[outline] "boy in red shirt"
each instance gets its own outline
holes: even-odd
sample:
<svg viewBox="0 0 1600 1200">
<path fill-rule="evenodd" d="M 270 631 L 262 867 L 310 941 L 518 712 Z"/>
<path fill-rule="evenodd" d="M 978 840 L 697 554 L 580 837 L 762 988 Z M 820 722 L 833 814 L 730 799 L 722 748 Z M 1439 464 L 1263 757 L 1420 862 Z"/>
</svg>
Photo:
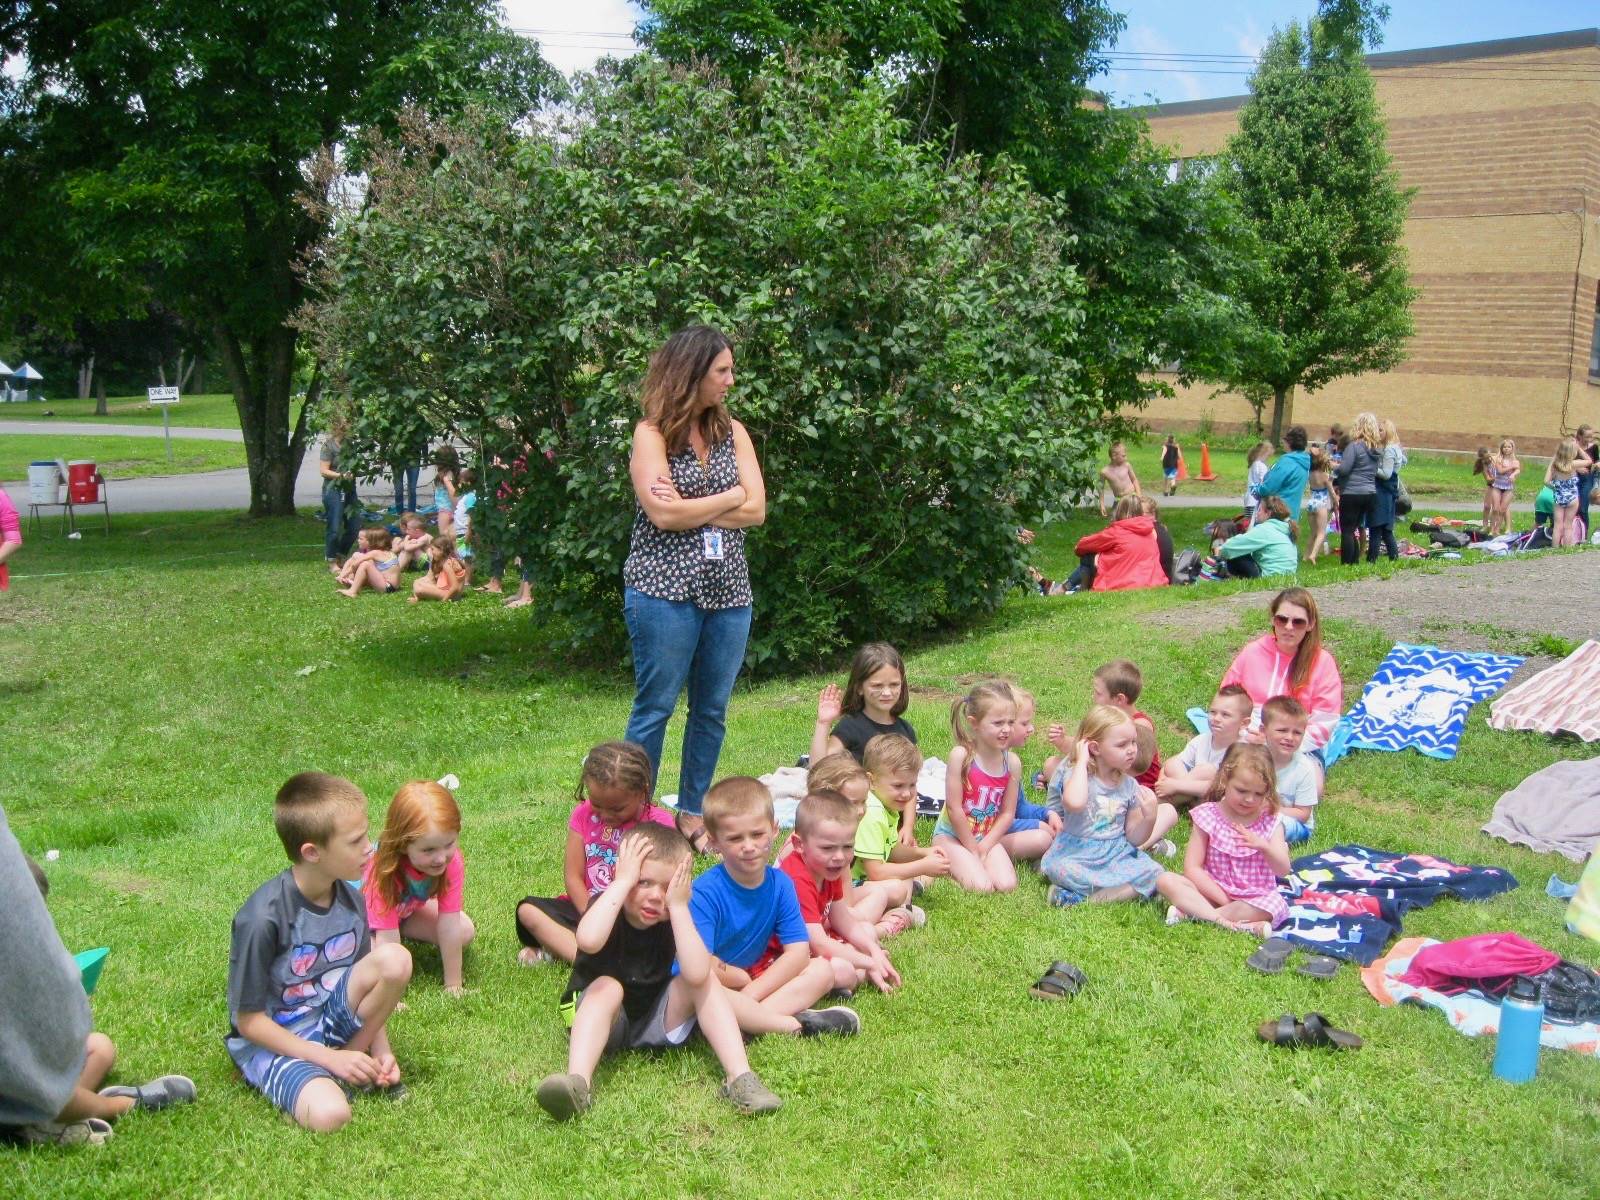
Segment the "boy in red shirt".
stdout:
<svg viewBox="0 0 1600 1200">
<path fill-rule="evenodd" d="M 853 804 L 837 791 L 821 789 L 807 793 L 797 808 L 793 852 L 783 859 L 778 868 L 793 881 L 814 958 L 824 959 L 832 966 L 834 988 L 849 992 L 866 980 L 885 992 L 893 991 L 902 981 L 882 948 L 872 921 L 852 910 L 844 899 L 859 817 Z"/>
</svg>

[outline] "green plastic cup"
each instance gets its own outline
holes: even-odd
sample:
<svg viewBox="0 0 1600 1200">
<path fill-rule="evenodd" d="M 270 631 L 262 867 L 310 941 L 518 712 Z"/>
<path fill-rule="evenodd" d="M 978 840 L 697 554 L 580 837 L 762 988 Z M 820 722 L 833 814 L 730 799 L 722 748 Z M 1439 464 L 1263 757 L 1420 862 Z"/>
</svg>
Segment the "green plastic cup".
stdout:
<svg viewBox="0 0 1600 1200">
<path fill-rule="evenodd" d="M 93 995 L 105 961 L 109 953 L 109 948 L 97 948 L 77 953 L 73 956 L 80 969 L 85 994 Z"/>
</svg>

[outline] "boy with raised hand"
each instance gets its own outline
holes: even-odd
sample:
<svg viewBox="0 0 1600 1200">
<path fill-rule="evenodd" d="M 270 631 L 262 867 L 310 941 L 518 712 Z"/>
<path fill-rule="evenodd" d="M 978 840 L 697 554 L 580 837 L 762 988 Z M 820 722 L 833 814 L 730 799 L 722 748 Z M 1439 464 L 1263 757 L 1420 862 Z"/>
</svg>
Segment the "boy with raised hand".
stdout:
<svg viewBox="0 0 1600 1200">
<path fill-rule="evenodd" d="M 783 1103 L 750 1069 L 741 1032 L 724 989 L 714 976 L 712 960 L 689 912 L 692 853 L 688 840 L 672 828 L 642 823 L 623 837 L 612 883 L 591 902 L 576 931 L 578 951 L 561 1008 L 572 1016 L 567 1073 L 547 1075 L 536 1092 L 538 1102 L 555 1120 L 567 1120 L 590 1107 L 593 1072 L 602 1056 L 628 1049 L 664 1049 L 685 1044 L 697 1026 L 721 1062 L 726 1076 L 720 1092 L 741 1114 L 773 1112 Z"/>
<path fill-rule="evenodd" d="M 716 977 L 728 989 L 736 1018 L 744 1032 L 755 1034 L 771 1032 L 853 1034 L 859 1031 L 859 1018 L 850 1008 L 837 1007 L 816 1011 L 809 1007 L 834 987 L 831 965 L 810 955 L 810 942 L 792 880 L 769 863 L 773 841 L 778 831 L 770 791 L 756 778 L 736 776 L 717 782 L 704 797 L 703 818 L 710 843 L 723 860 L 695 879 L 690 910 L 700 937 L 712 955 Z"/>
<path fill-rule="evenodd" d="M 915 809 L 917 782 L 923 759 L 917 744 L 900 734 L 880 734 L 870 739 L 864 747 L 862 760 L 870 785 L 863 814 L 856 830 L 853 852 L 864 881 L 856 890 L 862 900 L 875 891 L 883 892 L 888 908 L 885 917 L 904 907 L 910 925 L 920 925 L 926 921 L 921 909 L 911 904 L 919 882 L 949 876 L 949 859 L 942 848 L 923 848 L 912 839 L 909 845 L 902 831 L 904 814 Z M 850 905 L 862 911 L 854 899 Z"/>
<path fill-rule="evenodd" d="M 1160 799 L 1187 805 L 1206 796 L 1227 749 L 1241 739 L 1253 713 L 1253 704 L 1248 693 L 1240 684 L 1229 684 L 1219 689 L 1208 708 L 1208 729 L 1191 739 L 1180 755 L 1166 762 L 1153 789 Z"/>
<path fill-rule="evenodd" d="M 356 1089 L 399 1095 L 400 1071 L 387 1039 L 386 1021 L 405 993 L 412 969 L 410 954 L 401 944 L 371 945 L 363 901 L 347 880 L 360 878 L 370 851 L 366 797 L 351 781 L 319 772 L 303 772 L 290 778 L 276 795 L 275 826 L 292 865 L 256 890 L 234 917 L 229 963 L 228 1008 L 233 1023 L 225 1045 L 246 1080 L 303 1127 L 325 1133 L 341 1128 L 352 1116 L 347 1094 Z"/>
<path fill-rule="evenodd" d="M 870 981 L 881 991 L 890 992 L 900 985 L 900 978 L 881 946 L 873 922 L 882 916 L 886 896 L 881 891 L 857 901 L 862 907 L 855 911 L 846 901 L 847 880 L 858 819 L 849 800 L 836 791 L 821 789 L 809 792 L 797 805 L 793 852 L 779 866 L 794 884 L 813 959 L 828 962 L 834 988 L 851 993 L 861 982 Z"/>
<path fill-rule="evenodd" d="M 1262 738 L 1272 759 L 1276 774 L 1276 787 L 1280 799 L 1279 818 L 1287 842 L 1292 845 L 1306 842 L 1315 829 L 1315 812 L 1320 800 L 1323 778 L 1314 761 L 1300 749 L 1310 719 L 1304 706 L 1292 696 L 1283 695 L 1269 699 L 1262 707 Z"/>
</svg>

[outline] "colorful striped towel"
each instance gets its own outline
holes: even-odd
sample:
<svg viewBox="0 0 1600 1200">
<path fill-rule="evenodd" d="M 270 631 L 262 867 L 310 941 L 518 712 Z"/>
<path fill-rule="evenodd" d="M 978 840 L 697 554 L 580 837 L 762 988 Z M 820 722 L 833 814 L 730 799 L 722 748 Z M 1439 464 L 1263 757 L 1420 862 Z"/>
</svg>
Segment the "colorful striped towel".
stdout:
<svg viewBox="0 0 1600 1200">
<path fill-rule="evenodd" d="M 1340 720 L 1323 754 L 1329 767 L 1351 749 L 1395 751 L 1411 748 L 1433 758 L 1453 759 L 1471 707 L 1502 689 L 1523 660 L 1520 656 L 1448 651 L 1435 646 L 1396 643 L 1366 684 L 1360 701 Z"/>
<path fill-rule="evenodd" d="M 1491 705 L 1489 722 L 1492 727 L 1503 730 L 1527 730 L 1552 734 L 1562 732 L 1574 733 L 1584 741 L 1600 740 L 1600 642 L 1588 640 L 1559 664 L 1550 667 L 1508 691 Z"/>
</svg>

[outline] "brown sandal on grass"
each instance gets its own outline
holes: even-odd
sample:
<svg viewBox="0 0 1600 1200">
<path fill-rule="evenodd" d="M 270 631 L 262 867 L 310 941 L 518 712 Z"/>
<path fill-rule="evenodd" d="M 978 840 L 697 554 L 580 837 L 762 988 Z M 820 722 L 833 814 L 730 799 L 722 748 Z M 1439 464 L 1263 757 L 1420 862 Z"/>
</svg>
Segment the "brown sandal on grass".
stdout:
<svg viewBox="0 0 1600 1200">
<path fill-rule="evenodd" d="M 694 853 L 698 855 L 707 855 L 712 852 L 709 847 L 709 835 L 699 814 L 690 814 L 678 809 L 674 817 L 674 825 L 677 831 L 688 840 Z M 690 827 L 685 828 L 684 817 L 690 817 L 697 823 Z"/>
</svg>

